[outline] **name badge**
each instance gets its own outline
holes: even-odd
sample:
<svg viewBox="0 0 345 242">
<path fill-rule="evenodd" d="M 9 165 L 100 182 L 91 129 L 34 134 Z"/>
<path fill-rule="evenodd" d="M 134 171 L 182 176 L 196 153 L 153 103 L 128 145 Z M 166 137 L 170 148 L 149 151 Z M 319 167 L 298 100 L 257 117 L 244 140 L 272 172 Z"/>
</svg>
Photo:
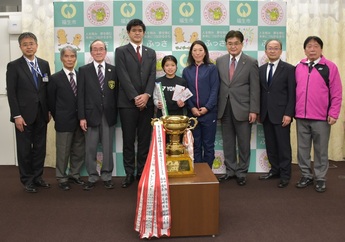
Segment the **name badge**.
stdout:
<svg viewBox="0 0 345 242">
<path fill-rule="evenodd" d="M 43 83 L 44 82 L 48 82 L 49 80 L 47 73 L 45 73 L 42 78 Z"/>
</svg>

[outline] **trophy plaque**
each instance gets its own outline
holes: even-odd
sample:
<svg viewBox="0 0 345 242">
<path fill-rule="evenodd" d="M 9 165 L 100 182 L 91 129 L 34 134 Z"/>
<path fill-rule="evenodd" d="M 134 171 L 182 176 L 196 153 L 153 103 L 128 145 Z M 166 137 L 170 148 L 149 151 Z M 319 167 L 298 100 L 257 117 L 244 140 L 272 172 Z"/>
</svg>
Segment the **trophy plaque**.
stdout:
<svg viewBox="0 0 345 242">
<path fill-rule="evenodd" d="M 187 130 L 191 130 L 195 128 L 198 123 L 197 119 L 193 117 L 189 117 L 180 115 L 173 115 L 169 116 L 164 116 L 160 118 L 163 123 L 163 126 L 166 132 L 169 136 L 169 141 L 166 145 L 166 161 L 168 176 L 171 177 L 184 177 L 191 176 L 195 175 L 193 161 L 190 156 L 186 148 L 181 141 L 181 137 Z"/>
</svg>

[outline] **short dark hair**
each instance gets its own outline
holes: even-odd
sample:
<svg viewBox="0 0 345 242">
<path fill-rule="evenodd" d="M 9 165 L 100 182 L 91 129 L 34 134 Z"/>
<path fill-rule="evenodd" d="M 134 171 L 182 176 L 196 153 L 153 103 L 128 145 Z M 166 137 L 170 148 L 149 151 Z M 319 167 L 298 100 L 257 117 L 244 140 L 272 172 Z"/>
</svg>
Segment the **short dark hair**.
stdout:
<svg viewBox="0 0 345 242">
<path fill-rule="evenodd" d="M 192 55 L 192 51 L 194 46 L 197 44 L 201 45 L 203 48 L 205 52 L 205 55 L 203 59 L 204 64 L 210 64 L 212 63 L 209 58 L 209 54 L 208 49 L 206 45 L 203 41 L 199 40 L 197 40 L 193 42 L 190 48 L 188 57 L 187 62 L 188 66 L 196 64 L 195 63 L 195 61 Z"/>
<path fill-rule="evenodd" d="M 34 40 L 37 45 L 37 38 L 33 33 L 29 32 L 23 32 L 18 38 L 19 45 L 20 45 L 22 40 L 25 38 L 30 38 L 34 39 Z"/>
<path fill-rule="evenodd" d="M 143 30 L 144 33 L 146 31 L 146 27 L 142 20 L 138 19 L 133 19 L 131 20 L 127 23 L 126 29 L 128 33 L 129 31 L 130 33 L 131 28 L 135 26 L 141 26 Z"/>
<path fill-rule="evenodd" d="M 308 36 L 304 42 L 303 47 L 305 50 L 307 45 L 307 44 L 312 40 L 316 41 L 320 46 L 322 50 L 323 48 L 323 42 L 320 37 L 316 36 L 309 36 L 309 38 Z"/>
<path fill-rule="evenodd" d="M 77 58 L 77 53 L 76 49 L 71 46 L 68 45 L 64 47 L 60 50 L 60 58 L 63 57 L 64 53 L 68 50 L 69 50 L 74 53 Z"/>
<path fill-rule="evenodd" d="M 107 47 L 104 41 L 99 39 L 97 39 L 93 41 L 90 45 L 90 53 L 92 50 L 92 46 L 95 42 L 99 41 L 103 43 L 104 45 L 105 50 L 107 50 Z"/>
<path fill-rule="evenodd" d="M 164 70 L 164 66 L 165 64 L 168 60 L 173 61 L 177 66 L 177 59 L 172 55 L 166 55 L 162 60 L 162 67 Z"/>
<path fill-rule="evenodd" d="M 280 45 L 281 50 L 283 47 L 282 42 L 278 39 L 268 39 L 265 44 L 265 50 L 267 50 L 267 46 L 270 42 L 275 41 L 277 41 Z"/>
<path fill-rule="evenodd" d="M 242 43 L 244 39 L 244 37 L 241 31 L 236 30 L 236 31 L 234 30 L 232 30 L 228 32 L 225 37 L 225 41 L 226 43 L 229 38 L 233 38 L 235 37 L 239 39 L 240 39 L 241 44 Z"/>
</svg>

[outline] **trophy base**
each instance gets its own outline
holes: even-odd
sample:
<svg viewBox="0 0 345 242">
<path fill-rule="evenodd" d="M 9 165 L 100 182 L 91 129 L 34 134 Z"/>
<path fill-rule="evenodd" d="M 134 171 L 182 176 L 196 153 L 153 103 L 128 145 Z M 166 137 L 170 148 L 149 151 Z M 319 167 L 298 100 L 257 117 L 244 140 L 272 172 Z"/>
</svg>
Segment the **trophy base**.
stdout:
<svg viewBox="0 0 345 242">
<path fill-rule="evenodd" d="M 184 154 L 178 155 L 167 155 L 166 158 L 167 169 L 168 177 L 190 177 L 195 175 L 193 163 L 192 159 L 190 157 L 186 151 Z"/>
</svg>

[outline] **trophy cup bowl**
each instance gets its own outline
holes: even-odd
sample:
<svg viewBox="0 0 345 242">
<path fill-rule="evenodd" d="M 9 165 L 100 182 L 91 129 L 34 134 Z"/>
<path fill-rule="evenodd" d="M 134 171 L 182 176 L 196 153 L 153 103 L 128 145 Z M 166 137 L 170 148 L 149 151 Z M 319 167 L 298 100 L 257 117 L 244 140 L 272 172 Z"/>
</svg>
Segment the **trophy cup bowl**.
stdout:
<svg viewBox="0 0 345 242">
<path fill-rule="evenodd" d="M 197 119 L 193 117 L 189 117 L 180 115 L 173 115 L 169 116 L 164 116 L 159 119 L 163 122 L 163 126 L 166 132 L 169 136 L 169 141 L 166 145 L 166 153 L 167 171 L 169 177 L 182 177 L 191 176 L 195 175 L 193 161 L 189 154 L 187 150 L 184 146 L 181 141 L 181 135 L 185 133 L 187 130 L 191 130 L 195 128 L 198 123 Z"/>
<path fill-rule="evenodd" d="M 165 116 L 161 117 L 161 119 L 163 123 L 164 128 L 169 136 L 170 140 L 166 147 L 166 151 L 167 155 L 180 155 L 185 153 L 185 149 L 183 145 L 181 143 L 180 135 L 184 133 L 187 130 L 191 130 L 195 128 L 198 122 L 196 118 L 179 115 L 173 115 L 169 116 Z M 192 126 L 192 120 L 194 124 Z"/>
</svg>

